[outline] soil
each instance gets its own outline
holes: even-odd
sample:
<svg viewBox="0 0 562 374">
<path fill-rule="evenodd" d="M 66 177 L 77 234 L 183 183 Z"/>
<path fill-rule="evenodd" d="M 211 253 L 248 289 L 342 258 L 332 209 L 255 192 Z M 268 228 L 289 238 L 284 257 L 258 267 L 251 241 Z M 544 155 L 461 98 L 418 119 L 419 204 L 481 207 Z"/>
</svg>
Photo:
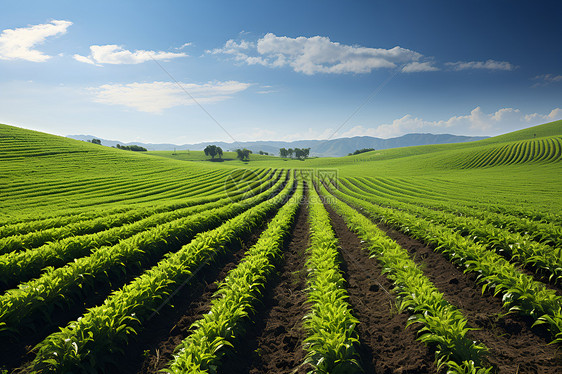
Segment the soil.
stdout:
<svg viewBox="0 0 562 374">
<path fill-rule="evenodd" d="M 257 242 L 262 231 L 267 225 L 267 221 L 260 229 L 253 232 L 251 236 L 243 239 L 241 245 L 231 250 L 201 272 L 189 286 L 179 292 L 172 300 L 176 304 L 174 308 L 166 308 L 150 322 L 146 324 L 146 328 L 138 335 L 136 339 L 127 346 L 126 355 L 112 371 L 119 373 L 159 373 L 172 359 L 175 348 L 191 333 L 190 326 L 210 310 L 213 294 L 218 290 L 218 286 L 224 279 L 229 271 L 235 268 L 243 258 L 246 251 Z M 246 337 L 241 346 L 246 346 Z"/>
<path fill-rule="evenodd" d="M 414 260 L 438 289 L 444 294 L 446 300 L 460 309 L 469 322 L 470 326 L 479 329 L 470 333 L 471 337 L 483 343 L 489 348 L 488 360 L 496 369 L 498 373 L 562 373 L 562 353 L 556 345 L 548 345 L 551 335 L 541 326 L 531 328 L 532 321 L 523 317 L 511 314 L 506 315 L 501 303 L 501 299 L 488 292 L 482 294 L 481 287 L 476 282 L 474 275 L 464 273 L 458 269 L 441 254 L 437 253 L 423 243 L 381 223 L 377 225 L 390 237 L 410 252 Z"/>
<path fill-rule="evenodd" d="M 358 328 L 361 350 L 362 366 L 366 373 L 436 373 L 433 353 L 425 346 L 416 340 L 416 329 L 406 328 L 408 313 L 399 313 L 396 307 L 396 300 L 390 291 L 392 287 L 391 283 L 381 272 L 381 268 L 377 261 L 369 257 L 367 251 L 362 248 L 361 240 L 348 229 L 342 217 L 337 214 L 326 204 L 341 249 L 342 263 L 342 270 L 348 284 L 347 289 L 353 313 L 359 320 Z"/>
<path fill-rule="evenodd" d="M 255 323 L 248 326 L 244 340 L 234 355 L 227 357 L 221 367 L 224 374 L 248 373 L 254 374 L 265 373 L 287 374 L 292 373 L 305 373 L 312 368 L 303 364 L 306 354 L 302 348 L 305 334 L 302 328 L 302 321 L 308 310 L 307 304 L 305 254 L 309 238 L 308 211 L 307 200 L 305 200 L 296 217 L 292 234 L 285 247 L 283 259 L 277 267 L 278 271 L 276 276 L 268 286 L 262 305 L 252 319 Z"/>
<path fill-rule="evenodd" d="M 86 287 L 82 290 L 78 290 L 62 303 L 56 305 L 46 313 L 41 309 L 29 317 L 29 322 L 24 325 L 17 335 L 2 337 L 2 349 L 0 349 L 0 368 L 19 371 L 35 358 L 34 347 L 49 335 L 58 331 L 60 326 L 66 326 L 68 322 L 75 320 L 84 314 L 86 309 L 102 304 L 110 293 L 122 287 L 129 280 L 142 274 L 143 269 L 131 267 L 127 277 L 120 277 L 102 278 L 98 280 L 90 287 Z"/>
<path fill-rule="evenodd" d="M 90 308 L 101 304 L 112 291 L 120 288 L 128 282 L 143 273 L 144 270 L 156 264 L 162 256 L 154 256 L 145 259 L 142 267 L 137 264 L 131 264 L 125 277 L 120 273 L 110 273 L 109 277 L 100 277 L 93 280 L 94 284 L 90 287 L 76 288 L 75 292 L 70 292 L 71 296 L 67 298 L 65 302 L 53 306 L 51 310 L 39 310 L 28 318 L 28 322 L 22 326 L 22 330 L 17 334 L 0 337 L 3 343 L 0 352 L 0 369 L 17 370 L 21 369 L 34 358 L 35 354 L 32 349 L 46 337 L 52 333 L 59 331 L 59 326 L 63 326 L 83 315 L 84 311 Z M 168 251 L 175 251 L 182 245 L 178 245 L 168 248 Z"/>
<path fill-rule="evenodd" d="M 189 335 L 191 325 L 209 311 L 212 296 L 218 288 L 218 284 L 224 279 L 229 271 L 237 266 L 247 249 L 256 243 L 262 230 L 265 226 L 258 230 L 240 243 L 234 243 L 227 246 L 229 250 L 218 258 L 212 263 L 203 268 L 189 284 L 178 292 L 172 299 L 173 307 L 162 309 L 159 314 L 146 324 L 144 329 L 134 340 L 129 343 L 125 352 L 125 357 L 120 359 L 117 366 L 110 372 L 121 373 L 159 373 L 159 370 L 163 369 L 172 357 L 175 347 Z"/>
</svg>

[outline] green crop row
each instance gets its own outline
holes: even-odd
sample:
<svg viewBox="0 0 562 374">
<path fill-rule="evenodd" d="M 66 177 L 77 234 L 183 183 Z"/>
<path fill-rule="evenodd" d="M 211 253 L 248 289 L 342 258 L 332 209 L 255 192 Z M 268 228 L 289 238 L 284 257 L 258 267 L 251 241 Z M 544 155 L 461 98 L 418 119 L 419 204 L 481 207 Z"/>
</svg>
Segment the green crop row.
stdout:
<svg viewBox="0 0 562 374">
<path fill-rule="evenodd" d="M 192 238 L 196 233 L 214 228 L 221 224 L 224 220 L 234 217 L 271 196 L 271 194 L 280 190 L 287 180 L 286 176 L 276 183 L 271 189 L 244 201 L 209 210 L 198 214 L 182 218 L 147 230 L 120 242 L 116 246 L 99 248 L 89 256 L 80 258 L 58 269 L 49 269 L 41 277 L 19 285 L 17 289 L 8 290 L 4 295 L 0 296 L 0 331 L 4 330 L 17 331 L 17 327 L 34 311 L 43 310 L 52 306 L 74 293 L 80 293 L 92 288 L 95 282 L 110 276 L 123 277 L 130 271 L 150 258 L 157 258 L 181 245 Z"/>
<path fill-rule="evenodd" d="M 346 187 L 342 183 L 341 190 L 347 194 L 382 206 L 388 205 L 390 207 L 414 214 L 421 218 L 453 229 L 462 235 L 476 242 L 481 243 L 501 254 L 507 256 L 513 260 L 527 266 L 544 271 L 548 274 L 551 281 L 559 283 L 562 279 L 562 247 L 554 248 L 547 245 L 533 241 L 530 236 L 513 233 L 495 226 L 477 218 L 460 216 L 445 212 L 434 210 L 411 204 L 377 198 L 365 191 Z"/>
<path fill-rule="evenodd" d="M 195 274 L 220 253 L 228 250 L 227 245 L 237 239 L 248 234 L 255 228 L 263 224 L 264 220 L 286 202 L 294 186 L 291 180 L 278 196 L 267 200 L 224 223 L 216 229 L 199 234 L 189 243 L 176 252 L 171 254 L 128 284 L 108 297 L 102 305 L 90 309 L 79 319 L 70 323 L 59 332 L 50 335 L 38 345 L 38 352 L 28 371 L 39 373 L 52 372 L 64 373 L 77 371 L 86 372 L 95 372 L 107 363 L 111 364 L 112 357 L 111 353 L 121 352 L 130 336 L 137 333 L 175 290 L 186 285 Z"/>
<path fill-rule="evenodd" d="M 538 222 L 527 218 L 498 213 L 474 208 L 451 202 L 446 203 L 438 202 L 418 197 L 414 198 L 409 198 L 402 196 L 402 198 L 398 197 L 389 198 L 389 200 L 399 200 L 407 203 L 411 203 L 424 206 L 435 210 L 439 210 L 461 216 L 469 216 L 480 219 L 499 228 L 508 230 L 512 232 L 530 236 L 532 240 L 556 247 L 562 247 L 562 228 L 554 224 L 542 222 Z M 360 190 L 375 195 L 380 195 L 374 186 L 357 178 L 349 178 L 345 184 L 350 188 L 353 186 Z"/>
<path fill-rule="evenodd" d="M 375 219 L 381 220 L 426 243 L 434 246 L 436 250 L 445 254 L 452 261 L 469 272 L 478 273 L 478 282 L 482 284 L 483 291 L 489 289 L 496 295 L 502 295 L 503 306 L 508 310 L 529 316 L 539 324 L 543 323 L 547 325 L 553 336 L 555 342 L 562 343 L 562 298 L 543 284 L 534 280 L 531 276 L 526 275 L 500 255 L 446 227 L 432 223 L 408 213 L 386 208 L 366 202 L 364 198 L 357 198 L 333 189 L 334 194 L 356 206 Z"/>
<path fill-rule="evenodd" d="M 176 354 L 165 371 L 172 373 L 213 373 L 220 364 L 220 360 L 228 347 L 233 347 L 234 340 L 244 333 L 243 322 L 249 318 L 253 312 L 257 302 L 261 297 L 267 283 L 275 269 L 274 261 L 282 256 L 282 245 L 289 233 L 292 222 L 303 195 L 302 182 L 290 202 L 282 207 L 263 233 L 256 244 L 248 250 L 247 254 L 237 267 L 229 272 L 214 295 L 210 311 L 192 325 L 194 331 L 176 347 Z"/>
<path fill-rule="evenodd" d="M 436 360 L 438 368 L 448 366 L 448 373 L 485 373 L 490 372 L 491 368 L 485 368 L 485 361 L 484 356 L 487 350 L 485 346 L 469 339 L 466 334 L 473 329 L 469 327 L 466 319 L 458 309 L 447 302 L 443 296 L 410 257 L 408 252 L 391 239 L 367 218 L 341 201 L 335 199 L 322 187 L 323 194 L 338 213 L 342 216 L 351 230 L 359 236 L 368 248 L 369 254 L 380 263 L 387 276 L 395 285 L 394 289 L 400 302 L 400 309 L 409 311 L 412 315 L 409 319 L 408 325 L 421 324 L 418 340 L 435 349 Z"/>
<path fill-rule="evenodd" d="M 73 223 L 67 224 L 63 227 L 59 227 L 30 232 L 26 234 L 7 237 L 0 239 L 0 254 L 6 253 L 23 249 L 34 248 L 46 243 L 62 239 L 71 236 L 76 236 L 94 233 L 133 222 L 139 219 L 155 214 L 206 203 L 213 202 L 225 197 L 225 192 L 230 192 L 232 200 L 236 200 L 236 196 L 242 195 L 241 191 L 224 191 L 213 195 L 207 194 L 203 197 L 188 199 L 181 204 L 168 204 L 160 205 L 151 209 L 146 209 L 132 210 L 127 212 L 109 216 L 104 216 L 88 220 L 84 220 Z M 248 186 L 250 190 L 257 188 L 259 184 L 263 180 L 260 179 Z"/>
<path fill-rule="evenodd" d="M 130 207 L 125 207 L 121 206 L 107 211 L 107 209 L 101 210 L 95 209 L 81 212 L 73 209 L 57 212 L 57 216 L 39 217 L 34 216 L 3 222 L 0 226 L 0 237 L 4 237 L 13 235 L 24 234 L 35 231 L 53 228 L 79 222 L 83 220 L 90 220 L 112 214 L 120 213 L 133 209 Z M 191 177 L 191 182 L 187 184 L 188 191 L 199 193 L 200 189 L 210 186 L 207 182 L 217 182 L 219 190 L 223 187 L 221 182 L 225 175 L 224 171 L 221 173 L 212 173 L 208 176 L 204 176 L 195 175 Z M 85 188 L 77 185 L 77 193 L 83 192 Z M 21 197 L 14 194 L 10 194 L 11 199 L 20 199 Z M 95 181 L 87 181 L 87 185 L 95 184 Z M 98 193 L 100 189 L 106 190 L 102 186 L 97 187 Z M 55 186 L 58 191 L 62 186 Z M 122 183 L 130 184 L 130 180 Z M 39 197 L 45 197 L 42 192 Z M 69 183 L 65 181 L 65 184 Z"/>
<path fill-rule="evenodd" d="M 359 362 L 358 348 L 359 344 L 356 326 L 359 322 L 352 314 L 352 310 L 347 300 L 348 296 L 345 286 L 345 281 L 339 268 L 340 264 L 340 255 L 338 249 L 338 241 L 332 228 L 329 216 L 312 183 L 310 183 L 309 196 L 310 245 L 307 251 L 309 256 L 307 261 L 308 277 L 308 298 L 310 305 L 310 313 L 305 317 L 304 325 L 307 335 L 304 344 L 307 355 L 306 362 L 312 365 L 316 373 L 352 373 L 362 371 Z"/>
<path fill-rule="evenodd" d="M 486 212 L 497 213 L 543 223 L 558 225 L 562 225 L 562 216 L 527 206 L 523 207 L 519 204 L 514 204 L 513 200 L 519 201 L 521 196 L 526 196 L 527 191 L 523 189 L 514 190 L 512 185 L 500 195 L 495 190 L 493 194 L 489 194 L 489 187 L 479 194 L 475 194 L 478 190 L 464 187 L 459 189 L 459 181 L 432 178 L 427 180 L 411 179 L 403 180 L 366 177 L 350 178 L 344 179 L 350 181 L 359 180 L 368 185 L 380 196 L 404 201 L 417 203 L 418 201 L 429 202 L 451 207 L 464 206 Z M 516 199 L 510 198 L 511 203 L 506 201 L 508 196 L 512 197 L 516 195 Z M 412 193 L 411 187 L 415 187 Z"/>
<path fill-rule="evenodd" d="M 170 212 L 159 213 L 130 224 L 114 228 L 98 233 L 68 238 L 60 241 L 47 244 L 41 247 L 24 251 L 8 253 L 0 256 L 0 284 L 13 284 L 27 280 L 36 275 L 47 266 L 61 266 L 74 259 L 85 256 L 103 246 L 111 245 L 156 226 L 179 219 L 199 214 L 203 216 L 207 215 L 206 211 L 219 208 L 233 202 L 241 200 L 246 194 L 239 194 L 230 198 L 224 198 L 210 203 L 197 205 Z M 263 187 L 256 182 L 251 190 L 246 192 L 251 195 L 259 192 Z M 278 178 L 281 173 L 277 173 Z M 205 201 L 204 197 L 201 202 Z"/>
</svg>

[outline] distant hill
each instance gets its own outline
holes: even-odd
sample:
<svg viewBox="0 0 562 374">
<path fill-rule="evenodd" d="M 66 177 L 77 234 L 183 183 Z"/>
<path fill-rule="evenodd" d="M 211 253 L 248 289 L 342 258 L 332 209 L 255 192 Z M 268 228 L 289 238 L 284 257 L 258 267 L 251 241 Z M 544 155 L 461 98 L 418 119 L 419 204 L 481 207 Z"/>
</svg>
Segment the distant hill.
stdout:
<svg viewBox="0 0 562 374">
<path fill-rule="evenodd" d="M 373 148 L 377 150 L 424 145 L 456 143 L 461 143 L 485 139 L 488 137 L 475 137 L 446 134 L 423 134 L 413 133 L 394 138 L 384 139 L 366 136 L 334 139 L 326 141 L 320 140 L 305 140 L 289 142 L 279 141 L 266 141 L 233 143 L 219 142 L 209 142 L 179 145 L 169 144 L 157 144 L 133 142 L 128 143 L 112 140 L 101 139 L 104 146 L 129 145 L 135 144 L 146 148 L 150 151 L 195 150 L 203 150 L 207 145 L 212 144 L 219 146 L 225 151 L 243 147 L 251 150 L 255 153 L 262 151 L 278 155 L 280 148 L 311 148 L 310 156 L 331 157 L 344 156 L 358 149 L 367 148 Z M 78 140 L 90 140 L 94 138 L 101 138 L 91 135 L 68 135 L 67 137 Z"/>
</svg>

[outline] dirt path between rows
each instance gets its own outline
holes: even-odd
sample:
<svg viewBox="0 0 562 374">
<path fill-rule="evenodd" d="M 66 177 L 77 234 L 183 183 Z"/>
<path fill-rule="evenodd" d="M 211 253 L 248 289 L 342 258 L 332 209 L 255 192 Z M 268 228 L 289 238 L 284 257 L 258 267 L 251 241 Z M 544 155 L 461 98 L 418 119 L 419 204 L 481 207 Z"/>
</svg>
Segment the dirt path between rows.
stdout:
<svg viewBox="0 0 562 374">
<path fill-rule="evenodd" d="M 485 344 L 490 349 L 488 359 L 497 369 L 498 373 L 562 373 L 562 353 L 557 345 L 546 345 L 549 341 L 549 334 L 541 327 L 530 328 L 532 322 L 516 315 L 501 316 L 506 311 L 501 308 L 501 299 L 487 292 L 482 295 L 481 288 L 475 281 L 475 275 L 465 274 L 457 268 L 441 254 L 437 253 L 423 243 L 408 236 L 384 224 L 377 225 L 390 237 L 403 247 L 409 251 L 415 261 L 438 289 L 443 292 L 446 300 L 460 308 L 472 327 L 481 329 L 470 333 L 473 338 Z"/>
<path fill-rule="evenodd" d="M 247 249 L 256 243 L 261 232 L 266 227 L 263 226 L 242 242 L 228 245 L 231 251 L 222 255 L 213 263 L 204 267 L 191 283 L 187 284 L 172 300 L 173 308 L 165 308 L 149 322 L 145 324 L 145 329 L 133 340 L 128 345 L 125 351 L 125 357 L 118 360 L 118 366 L 112 371 L 122 373 L 159 373 L 159 370 L 163 369 L 172 357 L 175 347 L 189 335 L 189 329 L 192 324 L 209 310 L 211 297 L 217 289 L 218 283 L 223 280 L 228 272 L 237 266 Z"/>
<path fill-rule="evenodd" d="M 347 228 L 344 220 L 326 205 L 337 237 L 341 248 L 342 262 L 342 269 L 348 284 L 349 301 L 352 307 L 353 313 L 360 321 L 358 328 L 361 347 L 362 366 L 366 373 L 436 373 L 436 368 L 433 362 L 435 356 L 428 348 L 416 340 L 416 333 L 414 329 L 406 328 L 408 313 L 398 313 L 396 306 L 396 299 L 390 292 L 392 284 L 381 272 L 381 268 L 375 259 L 369 258 L 367 251 L 362 248 L 361 240 Z"/>
<path fill-rule="evenodd" d="M 235 355 L 226 358 L 220 372 L 226 374 L 249 373 L 253 374 L 264 373 L 286 374 L 293 373 L 305 373 L 312 368 L 303 364 L 305 357 L 305 353 L 302 348 L 305 334 L 302 328 L 302 321 L 308 310 L 306 288 L 306 258 L 305 251 L 308 245 L 309 236 L 308 213 L 308 203 L 306 199 L 300 208 L 295 221 L 292 233 L 285 246 L 283 259 L 277 267 L 278 271 L 276 277 L 269 282 L 262 303 L 253 319 L 254 324 L 248 326 L 245 336 L 239 344 Z"/>
</svg>

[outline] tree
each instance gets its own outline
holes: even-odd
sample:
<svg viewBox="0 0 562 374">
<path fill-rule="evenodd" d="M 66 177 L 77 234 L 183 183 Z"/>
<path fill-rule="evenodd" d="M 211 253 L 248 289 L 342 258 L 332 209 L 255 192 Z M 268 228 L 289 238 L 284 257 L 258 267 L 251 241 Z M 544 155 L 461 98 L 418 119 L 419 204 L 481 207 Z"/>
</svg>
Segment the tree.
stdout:
<svg viewBox="0 0 562 374">
<path fill-rule="evenodd" d="M 303 155 L 302 150 L 299 148 L 295 148 L 294 151 L 295 157 L 298 159 L 302 159 Z"/>
<path fill-rule="evenodd" d="M 91 142 L 93 144 L 101 145 L 101 140 L 99 139 L 95 139 L 95 138 L 87 142 Z"/>
<path fill-rule="evenodd" d="M 290 147 L 287 151 L 288 156 L 291 158 L 292 158 L 294 150 L 291 148 Z"/>
<path fill-rule="evenodd" d="M 288 154 L 288 152 L 286 148 L 280 148 L 279 153 L 280 153 L 280 157 L 287 158 Z"/>
<path fill-rule="evenodd" d="M 304 148 L 303 151 L 303 155 L 305 159 L 309 157 L 310 149 L 311 148 Z"/>
<path fill-rule="evenodd" d="M 372 148 L 362 148 L 357 150 L 352 153 L 349 153 L 348 156 L 355 155 L 367 152 L 373 151 L 376 149 Z"/>
<path fill-rule="evenodd" d="M 237 158 L 238 158 L 243 161 L 248 160 L 249 162 L 249 156 L 252 152 L 249 150 L 245 148 L 243 149 L 236 149 L 235 151 L 237 154 Z"/>
<path fill-rule="evenodd" d="M 217 153 L 220 159 L 221 157 L 222 159 L 223 153 L 223 151 L 221 147 L 217 147 L 217 149 L 216 147 Z"/>
<path fill-rule="evenodd" d="M 134 151 L 147 151 L 147 149 L 143 147 L 136 145 L 124 146 L 120 146 L 122 145 L 118 144 L 117 143 L 116 148 L 123 150 Z"/>
<path fill-rule="evenodd" d="M 214 158 L 217 154 L 217 146 L 213 145 L 207 145 L 209 146 L 205 147 L 204 152 L 206 156 L 210 156 L 209 155 L 214 159 Z"/>
</svg>

